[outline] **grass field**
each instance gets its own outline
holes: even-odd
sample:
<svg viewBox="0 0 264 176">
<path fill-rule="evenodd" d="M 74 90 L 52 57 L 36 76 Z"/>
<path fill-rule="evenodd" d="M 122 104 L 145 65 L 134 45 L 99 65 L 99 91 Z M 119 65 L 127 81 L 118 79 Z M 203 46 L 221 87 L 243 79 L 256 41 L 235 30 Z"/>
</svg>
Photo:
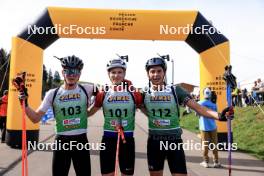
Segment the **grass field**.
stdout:
<svg viewBox="0 0 264 176">
<path fill-rule="evenodd" d="M 234 142 L 238 144 L 238 149 L 244 152 L 249 153 L 262 160 L 264 160 L 264 115 L 258 107 L 246 107 L 242 108 L 235 108 L 235 119 L 232 121 L 233 135 Z M 198 124 L 198 118 L 192 113 L 190 114 L 185 116 L 181 118 L 181 122 L 180 122 L 182 127 L 191 131 L 195 133 L 199 133 Z M 260 108 L 264 109 L 264 105 Z"/>
</svg>

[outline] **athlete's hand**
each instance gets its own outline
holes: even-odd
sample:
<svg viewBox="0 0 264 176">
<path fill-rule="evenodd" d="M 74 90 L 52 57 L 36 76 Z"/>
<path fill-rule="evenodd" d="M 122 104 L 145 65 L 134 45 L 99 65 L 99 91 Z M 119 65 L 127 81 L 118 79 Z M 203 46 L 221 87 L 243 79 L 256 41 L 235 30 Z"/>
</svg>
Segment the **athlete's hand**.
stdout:
<svg viewBox="0 0 264 176">
<path fill-rule="evenodd" d="M 25 101 L 25 105 L 28 106 L 27 100 L 28 98 L 27 88 L 25 86 L 25 78 L 26 72 L 24 72 L 19 74 L 12 80 L 12 84 L 15 86 L 19 93 L 18 98 L 19 98 L 21 105 L 23 101 Z"/>
<path fill-rule="evenodd" d="M 123 126 L 122 126 L 118 124 L 115 126 L 115 129 L 117 132 L 122 131 L 124 130 Z"/>
<path fill-rule="evenodd" d="M 227 119 L 229 119 L 233 120 L 234 116 L 234 110 L 232 106 L 228 107 L 227 107 L 224 109 L 223 110 L 219 116 L 219 121 L 227 121 Z"/>
</svg>

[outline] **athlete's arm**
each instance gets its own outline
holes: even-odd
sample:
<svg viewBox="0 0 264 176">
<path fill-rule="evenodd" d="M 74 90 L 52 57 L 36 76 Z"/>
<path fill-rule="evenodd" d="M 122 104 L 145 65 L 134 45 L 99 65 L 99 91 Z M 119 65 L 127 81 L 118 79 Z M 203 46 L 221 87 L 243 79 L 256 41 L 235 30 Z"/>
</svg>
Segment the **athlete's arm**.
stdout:
<svg viewBox="0 0 264 176">
<path fill-rule="evenodd" d="M 98 92 L 95 98 L 94 105 L 93 103 L 92 107 L 88 109 L 88 117 L 89 117 L 93 115 L 102 107 L 104 96 L 104 92 Z"/>
<path fill-rule="evenodd" d="M 217 112 L 215 111 L 200 105 L 194 100 L 192 98 L 186 90 L 179 86 L 176 86 L 175 89 L 176 94 L 180 103 L 181 104 L 186 105 L 195 111 L 200 115 L 198 116 L 204 116 L 213 119 L 219 120 L 219 116 Z"/>
<path fill-rule="evenodd" d="M 41 119 L 44 114 L 45 116 L 46 111 L 51 107 L 52 101 L 54 95 L 55 89 L 51 89 L 53 90 L 48 91 L 45 96 L 44 99 L 41 104 L 36 111 L 31 108 L 32 107 L 27 106 L 25 109 L 26 114 L 30 120 L 34 123 L 38 123 Z"/>
<path fill-rule="evenodd" d="M 207 108 L 203 106 L 202 106 L 195 101 L 191 99 L 190 100 L 186 102 L 186 105 L 197 112 L 200 116 L 203 116 L 214 119 L 219 120 L 219 116 L 217 112 L 208 108 Z"/>
<path fill-rule="evenodd" d="M 37 123 L 41 120 L 42 116 L 46 113 L 44 112 L 39 110 L 35 111 L 31 108 L 30 107 L 26 107 L 25 110 L 26 114 L 30 120 L 34 123 Z"/>
<path fill-rule="evenodd" d="M 95 102 L 92 101 L 92 97 L 96 97 L 96 96 L 99 91 L 97 87 L 93 84 L 81 84 L 84 88 L 88 96 L 87 99 L 88 97 L 88 106 L 87 111 L 88 111 L 90 106 Z"/>
</svg>

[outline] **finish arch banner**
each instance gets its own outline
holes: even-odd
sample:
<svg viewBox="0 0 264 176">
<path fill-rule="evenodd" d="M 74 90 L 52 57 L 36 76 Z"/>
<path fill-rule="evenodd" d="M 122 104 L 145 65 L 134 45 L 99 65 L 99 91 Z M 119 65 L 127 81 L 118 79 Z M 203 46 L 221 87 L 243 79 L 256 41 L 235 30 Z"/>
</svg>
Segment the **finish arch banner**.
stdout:
<svg viewBox="0 0 264 176">
<path fill-rule="evenodd" d="M 224 67 L 230 62 L 229 40 L 207 21 L 199 11 L 180 11 L 158 10 L 138 10 L 104 9 L 63 8 L 59 7 L 48 7 L 35 23 L 27 26 L 20 34 L 12 39 L 12 48 L 9 86 L 11 81 L 19 72 L 26 71 L 26 85 L 30 95 L 28 100 L 31 107 L 35 109 L 40 105 L 41 101 L 42 74 L 43 56 L 43 51 L 59 38 L 78 38 L 101 39 L 149 40 L 157 40 L 184 41 L 200 55 L 200 89 L 209 86 L 218 93 L 218 108 L 220 112 L 226 105 L 226 87 L 222 77 L 224 71 Z M 21 144 L 22 122 L 21 114 L 22 114 L 15 87 L 10 86 L 7 127 L 7 144 L 11 146 L 17 146 Z M 29 141 L 38 141 L 39 129 L 39 124 L 34 124 L 27 118 L 27 136 Z M 227 141 L 227 130 L 225 122 L 217 122 L 219 137 L 219 141 Z"/>
</svg>

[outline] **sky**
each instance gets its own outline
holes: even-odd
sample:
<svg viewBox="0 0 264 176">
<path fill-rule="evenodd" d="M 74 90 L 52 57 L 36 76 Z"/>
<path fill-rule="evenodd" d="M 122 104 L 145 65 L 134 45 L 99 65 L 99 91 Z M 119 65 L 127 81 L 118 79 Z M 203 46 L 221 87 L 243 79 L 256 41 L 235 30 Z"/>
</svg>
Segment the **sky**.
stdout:
<svg viewBox="0 0 264 176">
<path fill-rule="evenodd" d="M 44 9 L 49 6 L 68 7 L 108 9 L 142 9 L 147 10 L 151 9 L 160 10 L 199 10 L 207 20 L 211 20 L 214 26 L 224 34 L 230 40 L 231 62 L 233 69 L 233 73 L 236 75 L 241 86 L 247 86 L 257 78 L 264 80 L 264 55 L 263 51 L 264 47 L 264 37 L 263 33 L 264 29 L 264 1 L 260 0 L 242 1 L 235 0 L 231 1 L 225 0 L 220 1 L 204 0 L 132 0 L 71 0 L 1 0 L 0 5 L 1 26 L 0 29 L 0 47 L 11 51 L 11 38 L 19 33 L 29 24 L 35 21 Z M 137 87 L 142 87 L 147 85 L 147 77 L 144 68 L 146 60 L 159 54 L 169 54 L 174 61 L 175 71 L 174 82 L 178 83 L 182 82 L 199 85 L 199 55 L 184 42 L 176 41 L 154 41 L 132 40 L 119 40 L 63 39 L 59 39 L 46 49 L 44 53 L 44 63 L 48 69 L 61 71 L 60 63 L 53 56 L 55 55 L 61 57 L 74 54 L 83 59 L 85 65 L 82 73 L 81 80 L 97 83 L 104 84 L 109 82 L 106 70 L 106 64 L 109 59 L 117 58 L 116 54 L 129 56 L 128 68 L 126 77 L 134 82 Z M 168 82 L 172 82 L 171 77 L 171 61 L 168 64 Z"/>
</svg>

